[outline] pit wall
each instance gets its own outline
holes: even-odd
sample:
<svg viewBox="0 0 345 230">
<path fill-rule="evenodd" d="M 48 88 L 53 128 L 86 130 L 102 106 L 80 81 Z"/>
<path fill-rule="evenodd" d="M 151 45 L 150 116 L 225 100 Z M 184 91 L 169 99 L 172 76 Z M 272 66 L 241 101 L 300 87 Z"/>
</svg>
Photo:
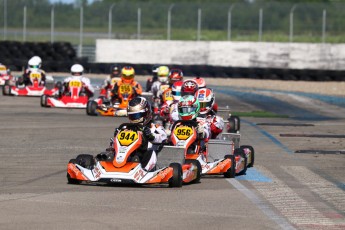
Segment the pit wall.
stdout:
<svg viewBox="0 0 345 230">
<path fill-rule="evenodd" d="M 306 69 L 319 70 L 331 70 L 340 71 L 345 70 L 345 44 L 319 44 L 297 43 L 279 43 L 257 42 L 238 42 L 216 41 L 170 41 L 148 40 L 118 40 L 100 39 L 96 41 L 96 63 L 124 63 L 147 64 L 155 64 L 160 63 L 168 65 L 198 65 L 224 67 L 247 68 L 266 68 L 302 70 Z"/>
</svg>

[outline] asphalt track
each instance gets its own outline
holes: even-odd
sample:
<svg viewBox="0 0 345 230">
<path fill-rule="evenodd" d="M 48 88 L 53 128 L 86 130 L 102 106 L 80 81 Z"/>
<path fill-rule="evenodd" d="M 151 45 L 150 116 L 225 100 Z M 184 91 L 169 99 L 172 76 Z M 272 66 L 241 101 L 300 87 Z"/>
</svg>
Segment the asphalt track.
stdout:
<svg viewBox="0 0 345 230">
<path fill-rule="evenodd" d="M 345 148 L 344 138 L 283 137 L 279 134 L 312 134 L 343 135 L 345 128 L 345 109 L 343 105 L 345 98 L 338 98 L 339 103 L 330 103 L 321 96 L 317 97 L 286 92 L 260 91 L 249 89 L 224 88 L 218 87 L 217 99 L 220 105 L 229 105 L 233 111 L 246 111 L 265 110 L 291 116 L 288 118 L 242 118 L 241 131 L 241 144 L 249 144 L 254 146 L 256 152 L 255 166 L 249 170 L 246 175 L 231 179 L 216 177 L 203 178 L 200 184 L 187 185 L 180 188 L 168 188 L 160 186 L 122 186 L 68 185 L 66 178 L 66 167 L 68 160 L 84 153 L 97 154 L 106 148 L 115 127 L 127 120 L 125 118 L 90 117 L 86 115 L 84 110 L 41 108 L 39 104 L 39 98 L 9 97 L 0 96 L 0 229 L 196 229 L 345 229 L 345 155 L 341 153 Z M 312 153 L 294 153 L 298 150 L 310 150 Z M 328 150 L 332 154 L 319 154 L 320 150 Z"/>
</svg>

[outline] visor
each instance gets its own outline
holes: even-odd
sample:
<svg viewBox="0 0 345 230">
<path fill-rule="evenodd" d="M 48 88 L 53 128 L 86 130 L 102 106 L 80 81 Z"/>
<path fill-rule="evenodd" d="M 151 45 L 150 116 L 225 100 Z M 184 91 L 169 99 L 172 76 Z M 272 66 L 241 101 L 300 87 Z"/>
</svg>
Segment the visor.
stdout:
<svg viewBox="0 0 345 230">
<path fill-rule="evenodd" d="M 201 109 L 210 107 L 210 104 L 212 103 L 208 102 L 200 102 L 200 107 Z"/>
<path fill-rule="evenodd" d="M 29 68 L 38 69 L 39 67 L 39 65 L 29 65 Z"/>
<path fill-rule="evenodd" d="M 147 116 L 147 112 L 136 112 L 132 113 L 128 113 L 128 116 L 129 120 L 134 121 L 138 120 Z"/>
<path fill-rule="evenodd" d="M 122 75 L 123 78 L 127 80 L 130 80 L 134 78 L 134 75 Z"/>
<path fill-rule="evenodd" d="M 179 108 L 178 109 L 179 113 L 184 114 L 188 114 L 196 111 L 198 109 L 194 107 L 181 107 Z"/>
<path fill-rule="evenodd" d="M 172 91 L 172 95 L 175 96 L 181 96 L 181 92 L 179 91 Z"/>
</svg>

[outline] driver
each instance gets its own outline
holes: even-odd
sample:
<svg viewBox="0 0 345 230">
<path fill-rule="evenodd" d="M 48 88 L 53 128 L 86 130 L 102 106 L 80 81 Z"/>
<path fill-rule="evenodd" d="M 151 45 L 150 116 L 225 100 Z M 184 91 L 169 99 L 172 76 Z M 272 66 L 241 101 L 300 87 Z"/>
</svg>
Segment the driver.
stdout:
<svg viewBox="0 0 345 230">
<path fill-rule="evenodd" d="M 118 90 L 121 85 L 124 84 L 128 84 L 132 86 L 133 90 L 136 95 L 141 95 L 142 93 L 142 87 L 138 82 L 134 80 L 135 75 L 135 71 L 133 67 L 129 66 L 124 66 L 121 71 L 121 79 L 117 82 L 115 83 L 113 88 L 112 91 L 112 102 L 113 102 L 120 99 L 118 94 Z"/>
<path fill-rule="evenodd" d="M 118 65 L 114 65 L 111 69 L 111 73 L 104 81 L 104 83 L 102 87 L 105 91 L 111 90 L 113 87 L 115 83 L 114 82 L 115 79 L 120 77 L 120 66 Z"/>
<path fill-rule="evenodd" d="M 163 127 L 159 125 L 152 124 L 152 113 L 151 106 L 147 100 L 143 97 L 134 97 L 129 103 L 127 108 L 128 116 L 130 122 L 143 125 L 143 136 L 148 139 L 148 144 L 147 148 L 144 148 L 143 151 L 138 154 L 142 167 L 147 171 L 154 170 L 157 160 L 158 145 L 154 144 L 160 144 L 167 139 L 167 135 Z M 115 128 L 114 137 L 119 130 Z"/>
<path fill-rule="evenodd" d="M 78 64 L 74 64 L 71 68 L 71 76 L 65 79 L 64 80 L 64 94 L 68 93 L 69 87 L 69 82 L 72 80 L 79 80 L 83 83 L 83 87 L 85 90 L 88 97 L 92 97 L 94 94 L 94 90 L 93 86 L 92 86 L 89 78 L 83 76 L 84 69 L 82 65 Z"/>
<path fill-rule="evenodd" d="M 18 85 L 23 86 L 32 85 L 32 83 L 30 79 L 30 74 L 33 72 L 37 72 L 41 74 L 41 78 L 40 85 L 45 85 L 46 79 L 45 71 L 39 68 L 41 68 L 42 61 L 40 57 L 38 56 L 33 56 L 28 62 L 28 66 L 25 70 L 23 74 L 23 78 L 19 78 L 18 81 Z"/>
</svg>

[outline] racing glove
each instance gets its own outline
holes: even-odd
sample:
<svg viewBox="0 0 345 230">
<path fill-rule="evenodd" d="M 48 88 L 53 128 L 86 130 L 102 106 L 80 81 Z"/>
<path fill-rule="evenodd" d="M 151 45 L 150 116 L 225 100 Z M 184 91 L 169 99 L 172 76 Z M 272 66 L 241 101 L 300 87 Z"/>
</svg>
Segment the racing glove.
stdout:
<svg viewBox="0 0 345 230">
<path fill-rule="evenodd" d="M 152 133 L 149 127 L 144 127 L 143 132 L 144 136 L 146 137 L 148 141 L 152 141 L 156 138 L 155 137 Z"/>
</svg>

